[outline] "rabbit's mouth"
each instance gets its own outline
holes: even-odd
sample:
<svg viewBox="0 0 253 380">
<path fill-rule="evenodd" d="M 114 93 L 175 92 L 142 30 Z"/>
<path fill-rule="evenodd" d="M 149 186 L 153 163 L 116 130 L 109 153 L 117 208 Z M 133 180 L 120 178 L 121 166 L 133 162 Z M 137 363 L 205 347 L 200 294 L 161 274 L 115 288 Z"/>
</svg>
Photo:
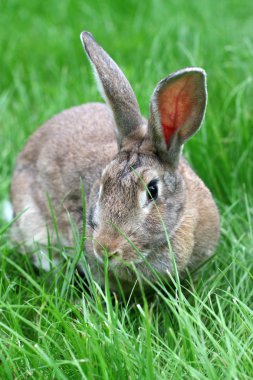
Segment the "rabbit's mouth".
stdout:
<svg viewBox="0 0 253 380">
<path fill-rule="evenodd" d="M 134 257 L 132 251 L 131 254 L 124 252 L 124 255 L 121 250 L 111 253 L 104 252 L 103 256 L 97 252 L 95 248 L 93 248 L 94 255 L 98 262 L 103 266 L 105 265 L 105 261 L 108 260 L 109 267 L 114 268 L 121 265 L 126 265 L 126 266 L 139 264 L 146 260 L 146 257 L 149 255 L 148 252 L 142 253 L 135 253 Z"/>
</svg>

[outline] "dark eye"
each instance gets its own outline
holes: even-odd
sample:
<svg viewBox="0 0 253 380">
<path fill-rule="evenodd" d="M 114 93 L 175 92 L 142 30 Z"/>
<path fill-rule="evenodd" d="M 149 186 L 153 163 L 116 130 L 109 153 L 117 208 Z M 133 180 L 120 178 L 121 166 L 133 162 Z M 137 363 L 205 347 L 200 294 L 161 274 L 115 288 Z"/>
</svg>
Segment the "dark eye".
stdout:
<svg viewBox="0 0 253 380">
<path fill-rule="evenodd" d="M 156 180 L 152 180 L 147 186 L 147 199 L 150 200 L 156 200 L 158 196 L 158 181 Z"/>
</svg>

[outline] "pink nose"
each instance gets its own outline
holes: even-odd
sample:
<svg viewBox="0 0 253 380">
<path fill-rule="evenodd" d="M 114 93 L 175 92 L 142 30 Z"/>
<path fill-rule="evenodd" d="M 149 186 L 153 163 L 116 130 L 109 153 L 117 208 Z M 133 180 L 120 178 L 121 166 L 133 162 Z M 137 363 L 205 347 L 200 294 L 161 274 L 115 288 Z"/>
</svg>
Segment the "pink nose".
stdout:
<svg viewBox="0 0 253 380">
<path fill-rule="evenodd" d="M 117 257 L 121 257 L 122 255 L 122 253 L 121 249 L 118 248 L 116 244 L 110 243 L 112 244 L 102 244 L 97 241 L 95 242 L 94 243 L 94 248 L 96 252 L 100 257 L 104 257 L 104 255 L 107 255 L 108 258 Z"/>
<path fill-rule="evenodd" d="M 106 253 L 109 259 L 110 258 L 114 257 L 119 256 L 117 257 L 121 256 L 121 252 L 118 248 L 118 250 L 112 251 L 106 251 Z"/>
</svg>

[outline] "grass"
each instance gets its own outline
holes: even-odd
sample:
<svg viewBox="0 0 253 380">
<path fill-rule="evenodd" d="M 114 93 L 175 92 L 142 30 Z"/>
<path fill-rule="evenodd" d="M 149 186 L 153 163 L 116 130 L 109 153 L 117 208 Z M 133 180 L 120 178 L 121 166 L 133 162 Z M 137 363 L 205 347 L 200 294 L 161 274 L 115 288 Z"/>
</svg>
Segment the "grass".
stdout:
<svg viewBox="0 0 253 380">
<path fill-rule="evenodd" d="M 197 1 L 169 0 L 125 1 L 108 0 L 47 2 L 2 0 L 0 16 L 0 50 L 1 64 L 0 87 L 0 202 L 8 197 L 8 191 L 17 154 L 36 127 L 52 115 L 70 106 L 100 99 L 78 36 L 82 30 L 89 30 L 120 65 L 133 85 L 143 113 L 147 117 L 150 96 L 156 83 L 170 72 L 189 65 L 203 66 L 208 74 L 209 103 L 204 125 L 200 133 L 186 145 L 185 154 L 195 169 L 212 191 L 220 209 L 222 222 L 222 234 L 216 254 L 200 271 L 197 281 L 190 285 L 176 283 L 174 291 L 158 288 L 152 300 L 140 299 L 118 300 L 106 287 L 104 291 L 91 281 L 89 291 L 83 290 L 80 278 L 73 279 L 74 264 L 69 260 L 63 276 L 63 268 L 57 276 L 35 271 L 28 259 L 8 247 L 8 226 L 2 220 L 0 226 L 0 379 L 7 379 L 246 379 L 252 379 L 253 375 L 253 159 L 253 141 L 252 136 L 253 114 L 252 97 L 253 24 L 252 4 L 250 0 Z"/>
</svg>

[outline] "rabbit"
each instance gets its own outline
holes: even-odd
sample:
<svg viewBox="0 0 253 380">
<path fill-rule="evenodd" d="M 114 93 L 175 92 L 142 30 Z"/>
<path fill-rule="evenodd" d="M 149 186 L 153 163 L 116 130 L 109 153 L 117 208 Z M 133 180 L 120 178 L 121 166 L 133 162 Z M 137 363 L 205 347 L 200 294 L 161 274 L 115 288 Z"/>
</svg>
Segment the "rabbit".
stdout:
<svg viewBox="0 0 253 380">
<path fill-rule="evenodd" d="M 81 177 L 87 199 L 85 256 L 95 280 L 102 285 L 104 280 L 104 260 L 107 255 L 109 283 L 112 289 L 117 291 L 118 279 L 125 293 L 130 292 L 136 280 L 137 271 L 150 285 L 157 280 L 156 273 L 166 281 L 174 274 L 173 255 L 179 275 L 183 277 L 187 271 L 195 269 L 212 255 L 219 239 L 219 212 L 210 192 L 182 155 L 183 144 L 199 130 L 204 116 L 207 102 L 206 73 L 202 68 L 190 67 L 174 72 L 158 83 L 151 98 L 149 119 L 142 118 L 135 95 L 128 81 L 117 65 L 88 32 L 81 32 L 81 41 L 93 69 L 98 87 L 106 103 L 89 103 L 65 110 L 50 119 L 33 134 L 18 158 L 11 187 L 11 199 L 15 215 L 19 215 L 12 229 L 12 240 L 23 247 L 24 252 L 30 252 L 34 264 L 48 270 L 59 263 L 61 259 L 57 250 L 53 251 L 53 258 L 51 263 L 46 248 L 50 235 L 52 245 L 57 244 L 49 202 L 50 198 L 58 229 L 58 238 L 65 246 L 74 246 L 73 233 L 69 219 L 70 217 L 81 231 L 83 218 L 82 198 L 80 184 Z M 41 247 L 36 250 L 35 243 Z M 81 261 L 77 264 L 82 267 Z"/>
</svg>

